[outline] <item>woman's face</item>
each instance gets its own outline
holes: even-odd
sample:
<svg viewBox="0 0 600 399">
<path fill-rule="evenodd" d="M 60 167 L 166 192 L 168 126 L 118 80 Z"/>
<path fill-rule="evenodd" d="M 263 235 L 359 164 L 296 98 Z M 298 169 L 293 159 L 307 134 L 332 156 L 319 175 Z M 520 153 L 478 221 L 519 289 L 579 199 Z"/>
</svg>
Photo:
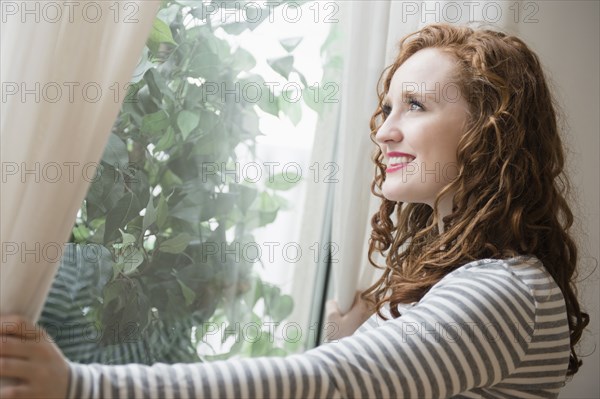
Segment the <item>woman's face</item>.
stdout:
<svg viewBox="0 0 600 399">
<path fill-rule="evenodd" d="M 455 66 L 454 58 L 438 49 L 427 48 L 417 52 L 410 57 L 397 69 L 392 78 L 390 88 L 385 98 L 383 111 L 387 118 L 376 134 L 375 140 L 382 150 L 387 168 L 385 180 L 382 186 L 382 193 L 388 200 L 412 203 L 425 203 L 432 207 L 437 193 L 457 176 L 458 172 L 456 153 L 459 140 L 463 133 L 468 111 L 467 102 L 460 94 L 457 84 L 452 81 L 452 76 Z"/>
</svg>

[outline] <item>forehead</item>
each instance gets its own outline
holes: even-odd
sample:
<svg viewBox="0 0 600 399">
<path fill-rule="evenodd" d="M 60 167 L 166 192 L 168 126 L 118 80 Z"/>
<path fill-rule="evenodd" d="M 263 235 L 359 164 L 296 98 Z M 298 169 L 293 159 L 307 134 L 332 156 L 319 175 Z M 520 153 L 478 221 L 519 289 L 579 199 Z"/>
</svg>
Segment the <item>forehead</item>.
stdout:
<svg viewBox="0 0 600 399">
<path fill-rule="evenodd" d="M 405 89 L 411 89 L 416 88 L 421 91 L 434 90 L 438 87 L 444 87 L 445 84 L 452 82 L 453 75 L 456 67 L 456 63 L 453 57 L 439 49 L 435 48 L 426 48 L 417 52 L 408 58 L 396 71 L 393 75 L 389 92 L 400 94 Z"/>
</svg>

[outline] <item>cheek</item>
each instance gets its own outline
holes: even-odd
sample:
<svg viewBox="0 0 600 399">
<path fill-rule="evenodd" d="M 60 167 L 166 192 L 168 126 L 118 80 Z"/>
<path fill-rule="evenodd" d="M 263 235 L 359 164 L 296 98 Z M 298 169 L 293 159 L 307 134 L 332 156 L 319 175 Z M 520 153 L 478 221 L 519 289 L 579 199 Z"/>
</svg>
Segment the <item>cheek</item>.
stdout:
<svg viewBox="0 0 600 399">
<path fill-rule="evenodd" d="M 445 127 L 436 124 L 429 129 L 423 130 L 423 134 L 416 139 L 413 145 L 417 153 L 419 167 L 423 168 L 423 173 L 430 172 L 436 175 L 435 181 L 440 182 L 447 182 L 454 179 L 458 174 L 458 167 L 456 154 L 458 139 Z"/>
<path fill-rule="evenodd" d="M 426 161 L 428 165 L 426 170 L 435 170 L 437 175 L 438 173 L 440 178 L 439 180 L 443 182 L 448 182 L 454 179 L 458 174 L 458 166 L 455 151 L 457 150 L 447 143 L 440 143 L 435 152 L 430 155 Z"/>
</svg>

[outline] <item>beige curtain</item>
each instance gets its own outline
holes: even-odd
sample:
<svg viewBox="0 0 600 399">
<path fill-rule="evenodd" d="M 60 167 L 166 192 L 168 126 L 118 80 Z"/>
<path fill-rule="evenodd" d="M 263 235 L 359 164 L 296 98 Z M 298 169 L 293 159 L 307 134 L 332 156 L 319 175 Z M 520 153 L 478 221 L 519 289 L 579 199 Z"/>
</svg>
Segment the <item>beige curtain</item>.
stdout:
<svg viewBox="0 0 600 399">
<path fill-rule="evenodd" d="M 113 124 L 126 93 L 126 88 L 149 33 L 160 1 L 118 1 L 48 2 L 44 1 L 2 2 L 1 53 L 2 102 L 1 109 L 1 151 L 2 177 L 0 199 L 1 225 L 0 314 L 24 314 L 34 320 L 38 318 L 78 210 L 91 181 L 96 178 L 97 168 Z"/>
</svg>

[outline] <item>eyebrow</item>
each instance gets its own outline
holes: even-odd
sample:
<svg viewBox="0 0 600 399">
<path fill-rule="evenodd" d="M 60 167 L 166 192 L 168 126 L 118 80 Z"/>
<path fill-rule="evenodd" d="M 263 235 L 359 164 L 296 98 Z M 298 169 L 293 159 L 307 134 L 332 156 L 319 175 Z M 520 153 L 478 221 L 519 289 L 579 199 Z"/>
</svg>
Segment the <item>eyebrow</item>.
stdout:
<svg viewBox="0 0 600 399">
<path fill-rule="evenodd" d="M 408 96 L 417 96 L 422 97 L 421 95 L 421 91 L 415 90 L 410 91 L 406 90 L 403 90 L 401 94 L 402 94 L 402 97 L 400 98 L 404 98 Z M 385 95 L 383 99 L 383 102 L 389 103 L 390 101 L 389 94 L 389 90 Z"/>
</svg>

